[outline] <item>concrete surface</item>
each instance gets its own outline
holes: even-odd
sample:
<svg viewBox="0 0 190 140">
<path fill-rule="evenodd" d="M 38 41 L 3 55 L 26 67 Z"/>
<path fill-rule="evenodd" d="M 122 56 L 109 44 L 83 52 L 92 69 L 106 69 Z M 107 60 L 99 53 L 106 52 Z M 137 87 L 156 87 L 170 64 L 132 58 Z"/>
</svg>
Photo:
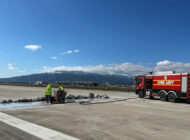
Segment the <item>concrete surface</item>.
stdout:
<svg viewBox="0 0 190 140">
<path fill-rule="evenodd" d="M 26 139 L 31 140 L 40 140 L 40 139 L 36 137 L 26 133 L 25 132 L 13 127 L 6 124 L 2 122 L 0 122 L 0 140 L 16 140 L 14 139 L 22 140 Z"/>
<path fill-rule="evenodd" d="M 12 98 L 11 99 L 29 98 L 34 98 L 44 96 L 45 88 L 43 87 L 32 87 L 16 86 L 10 86 L 0 85 L 0 100 Z M 116 92 L 118 91 L 111 92 L 107 91 L 93 90 L 89 90 L 73 89 L 67 89 L 65 90 L 69 93 L 66 94 L 83 95 L 87 95 L 91 92 L 92 92 L 96 94 L 104 95 L 107 94 L 111 95 L 116 98 L 122 96 L 122 97 L 126 95 L 125 92 Z M 57 89 L 52 89 L 55 90 Z"/>
<path fill-rule="evenodd" d="M 8 98 L 15 99 L 25 98 L 29 98 L 42 97 L 40 96 L 45 95 L 43 94 L 44 92 L 44 88 L 35 88 L 31 87 L 17 86 L 8 86 L 0 85 L 0 100 L 5 99 L 10 99 Z"/>
<path fill-rule="evenodd" d="M 33 135 L 31 136 L 35 136 L 41 139 L 48 140 L 80 140 L 77 138 L 75 138 L 71 136 L 65 134 L 51 129 L 49 129 L 45 127 L 43 127 L 33 123 L 25 121 L 21 119 L 19 119 L 10 115 L 0 112 L 0 121 L 6 123 L 4 124 L 8 124 L 8 125 L 19 129 L 20 130 L 21 130 L 27 133 Z"/>
<path fill-rule="evenodd" d="M 71 104 L 59 105 L 52 105 L 34 108 L 14 109 L 0 110 L 0 111 L 26 121 L 34 123 L 38 125 L 52 129 L 69 135 L 83 140 L 129 140 L 174 140 L 190 140 L 190 105 L 183 103 L 177 103 L 163 102 L 159 100 L 139 99 L 133 99 L 125 101 L 106 104 L 88 105 Z M 101 94 L 105 94 L 109 95 L 114 98 L 120 97 L 124 98 L 129 97 L 136 97 L 135 93 L 113 92 L 98 91 L 80 90 L 69 90 L 73 94 L 87 94 L 91 92 Z M 2 95 L 0 90 L 0 97 L 7 98 L 5 93 L 8 93 L 8 97 L 16 97 L 15 94 L 11 93 L 12 89 L 16 88 L 18 91 L 17 87 L 6 88 L 6 87 L 0 87 L 0 89 L 4 88 L 4 92 Z M 42 89 L 22 87 L 19 87 L 19 89 L 25 89 L 25 91 L 30 91 L 30 94 L 35 93 L 38 97 L 37 91 L 42 91 Z M 21 94 L 28 97 L 22 90 L 16 94 Z M 5 134 L 3 139 L 9 139 Z M 18 136 L 14 139 L 23 139 Z M 4 128 L 0 127 L 0 133 Z M 7 130 L 7 133 L 12 133 L 11 131 Z"/>
</svg>

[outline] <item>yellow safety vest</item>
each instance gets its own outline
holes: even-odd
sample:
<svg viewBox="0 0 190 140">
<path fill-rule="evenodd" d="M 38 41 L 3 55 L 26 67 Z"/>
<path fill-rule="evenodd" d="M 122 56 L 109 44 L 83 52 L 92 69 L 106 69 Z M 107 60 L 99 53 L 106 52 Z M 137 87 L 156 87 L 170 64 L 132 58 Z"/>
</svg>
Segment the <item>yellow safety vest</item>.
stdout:
<svg viewBox="0 0 190 140">
<path fill-rule="evenodd" d="M 45 95 L 52 95 L 52 90 L 51 85 L 48 85 L 45 91 Z"/>
<path fill-rule="evenodd" d="M 63 86 L 59 86 L 59 89 L 62 91 L 64 91 L 64 87 Z"/>
</svg>

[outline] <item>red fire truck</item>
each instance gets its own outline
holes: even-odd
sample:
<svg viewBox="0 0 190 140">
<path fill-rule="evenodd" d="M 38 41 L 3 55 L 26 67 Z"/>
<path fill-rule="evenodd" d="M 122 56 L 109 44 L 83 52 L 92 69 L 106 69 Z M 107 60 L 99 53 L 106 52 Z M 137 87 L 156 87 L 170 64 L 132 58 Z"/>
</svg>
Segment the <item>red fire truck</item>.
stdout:
<svg viewBox="0 0 190 140">
<path fill-rule="evenodd" d="M 180 99 L 184 99 L 188 101 L 189 103 L 190 99 L 190 74 L 188 73 L 179 73 L 171 72 L 169 73 L 163 73 L 153 74 L 151 73 L 147 75 L 135 77 L 136 87 L 136 94 L 138 94 L 140 98 L 144 98 L 148 96 L 151 99 L 158 97 L 163 101 L 167 101 L 174 102 Z"/>
</svg>

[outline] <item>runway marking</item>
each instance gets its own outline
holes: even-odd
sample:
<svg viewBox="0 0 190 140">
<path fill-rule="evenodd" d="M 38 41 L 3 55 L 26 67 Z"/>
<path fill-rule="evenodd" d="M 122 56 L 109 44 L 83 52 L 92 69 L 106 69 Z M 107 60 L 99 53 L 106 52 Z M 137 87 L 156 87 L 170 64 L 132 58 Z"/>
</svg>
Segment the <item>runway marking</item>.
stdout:
<svg viewBox="0 0 190 140">
<path fill-rule="evenodd" d="M 37 125 L 33 123 L 28 122 L 14 117 L 4 113 L 0 112 L 0 121 L 5 123 L 9 125 L 19 129 L 27 133 L 42 139 L 45 140 L 80 140 L 78 139 L 73 137 L 66 134 L 60 133 L 62 132 L 58 132 L 54 130 L 53 130 Z"/>
</svg>

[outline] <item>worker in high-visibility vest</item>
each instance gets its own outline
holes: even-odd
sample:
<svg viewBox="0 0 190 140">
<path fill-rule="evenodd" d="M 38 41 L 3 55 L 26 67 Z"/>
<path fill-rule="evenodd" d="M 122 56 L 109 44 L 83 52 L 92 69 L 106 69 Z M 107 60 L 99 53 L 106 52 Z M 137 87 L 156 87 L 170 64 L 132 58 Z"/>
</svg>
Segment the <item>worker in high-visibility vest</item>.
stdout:
<svg viewBox="0 0 190 140">
<path fill-rule="evenodd" d="M 51 83 L 49 83 L 46 88 L 45 93 L 46 98 L 47 102 L 48 103 L 52 103 L 52 88 Z"/>
<path fill-rule="evenodd" d="M 59 87 L 59 90 L 64 91 L 64 88 L 61 84 Z"/>
<path fill-rule="evenodd" d="M 61 103 L 65 103 L 66 93 L 64 88 L 61 83 L 60 85 L 59 83 L 59 86 L 56 97 L 57 102 Z"/>
</svg>

